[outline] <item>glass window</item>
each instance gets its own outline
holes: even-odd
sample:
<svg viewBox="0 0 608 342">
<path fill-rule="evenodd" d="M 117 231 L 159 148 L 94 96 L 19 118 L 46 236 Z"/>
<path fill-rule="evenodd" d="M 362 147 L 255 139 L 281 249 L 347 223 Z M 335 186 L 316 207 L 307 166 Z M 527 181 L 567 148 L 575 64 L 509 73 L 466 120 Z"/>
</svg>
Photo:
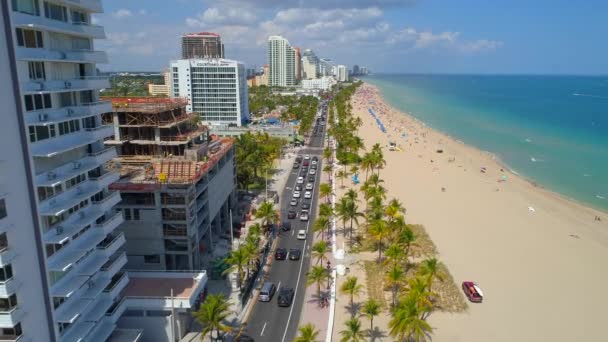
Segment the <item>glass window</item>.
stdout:
<svg viewBox="0 0 608 342">
<path fill-rule="evenodd" d="M 42 32 L 32 30 L 17 28 L 16 31 L 18 46 L 21 46 L 29 48 L 43 48 L 43 43 Z"/>
<path fill-rule="evenodd" d="M 73 10 L 72 13 L 72 21 L 75 23 L 89 23 L 87 15 L 85 13 Z"/>
<path fill-rule="evenodd" d="M 24 99 L 25 103 L 26 111 L 38 110 L 43 109 L 47 109 L 52 107 L 51 98 L 51 94 L 35 94 L 33 95 L 25 95 Z"/>
<path fill-rule="evenodd" d="M 38 0 L 12 0 L 12 5 L 13 11 L 34 15 L 40 15 L 40 12 L 38 4 Z"/>
<path fill-rule="evenodd" d="M 160 256 L 158 255 L 144 255 L 144 263 L 151 263 L 156 264 L 160 263 Z"/>
<path fill-rule="evenodd" d="M 5 199 L 0 199 L 0 219 L 6 218 L 7 214 Z"/>
<path fill-rule="evenodd" d="M 133 220 L 138 220 L 136 221 L 140 220 L 140 210 L 138 209 L 133 209 Z"/>
<path fill-rule="evenodd" d="M 28 62 L 28 64 L 29 76 L 30 80 L 45 80 L 45 69 L 44 62 Z"/>
<path fill-rule="evenodd" d="M 44 4 L 45 17 L 55 20 L 57 20 L 67 22 L 68 19 L 66 7 L 55 4 L 50 3 L 45 1 Z"/>
</svg>

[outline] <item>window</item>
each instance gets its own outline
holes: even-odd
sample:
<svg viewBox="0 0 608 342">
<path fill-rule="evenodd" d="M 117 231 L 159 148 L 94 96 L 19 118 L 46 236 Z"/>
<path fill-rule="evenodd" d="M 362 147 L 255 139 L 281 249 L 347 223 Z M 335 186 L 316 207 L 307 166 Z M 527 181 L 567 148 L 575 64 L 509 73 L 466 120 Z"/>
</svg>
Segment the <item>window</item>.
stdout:
<svg viewBox="0 0 608 342">
<path fill-rule="evenodd" d="M 82 174 L 80 174 L 66 181 L 66 190 L 86 180 L 86 177 L 84 173 Z"/>
<path fill-rule="evenodd" d="M 85 13 L 73 10 L 72 13 L 72 22 L 74 23 L 83 24 L 88 24 L 89 21 L 87 16 Z"/>
<path fill-rule="evenodd" d="M 33 30 L 17 28 L 16 30 L 18 46 L 29 48 L 43 48 L 43 39 L 42 32 Z"/>
<path fill-rule="evenodd" d="M 130 219 L 131 221 L 131 210 L 129 209 L 125 209 L 123 210 L 124 212 L 124 216 L 125 220 L 129 221 Z"/>
<path fill-rule="evenodd" d="M 44 62 L 28 62 L 28 64 L 29 76 L 30 80 L 44 80 L 46 79 L 45 74 L 45 67 Z"/>
<path fill-rule="evenodd" d="M 67 10 L 66 7 L 55 4 L 50 3 L 45 1 L 44 4 L 45 17 L 50 19 L 67 22 L 68 20 Z"/>
<path fill-rule="evenodd" d="M 12 0 L 12 5 L 13 11 L 39 16 L 40 14 L 38 0 Z"/>
<path fill-rule="evenodd" d="M 22 335 L 21 323 L 17 323 L 13 328 L 3 328 L 2 327 L 1 332 L 4 337 L 13 336 L 17 337 Z"/>
<path fill-rule="evenodd" d="M 56 134 L 54 125 L 49 125 L 51 126 L 31 126 L 29 127 L 29 131 L 30 141 L 33 142 L 44 140 L 45 140 L 51 137 L 55 137 Z"/>
<path fill-rule="evenodd" d="M 32 95 L 26 95 L 24 96 L 26 111 L 31 111 L 36 110 L 47 109 L 52 107 L 51 94 L 34 94 Z"/>
<path fill-rule="evenodd" d="M 52 187 L 37 187 L 38 191 L 39 201 L 43 201 L 56 195 L 60 194 L 63 190 L 60 184 L 58 184 Z"/>
<path fill-rule="evenodd" d="M 63 122 L 62 122 L 58 124 L 59 128 L 59 135 L 63 135 L 72 133 L 80 130 L 80 121 L 78 120 L 71 120 Z"/>
<path fill-rule="evenodd" d="M 156 264 L 160 263 L 160 256 L 158 255 L 144 255 L 144 263 L 151 263 Z"/>
<path fill-rule="evenodd" d="M 14 294 L 7 298 L 0 298 L 0 311 L 4 312 L 8 312 L 12 310 L 16 305 L 17 307 L 17 299 L 16 294 Z"/>
<path fill-rule="evenodd" d="M 7 211 L 6 206 L 5 199 L 0 199 L 0 219 L 2 219 L 6 217 L 7 215 Z"/>
<path fill-rule="evenodd" d="M 72 48 L 75 50 L 91 50 L 91 40 L 86 38 L 73 38 L 72 41 Z"/>
<path fill-rule="evenodd" d="M 8 244 L 7 235 L 6 233 L 2 233 L 1 235 L 0 233 L 0 251 L 3 251 L 8 248 Z"/>
<path fill-rule="evenodd" d="M 133 209 L 133 220 L 139 221 L 140 219 L 140 210 L 138 209 Z"/>
<path fill-rule="evenodd" d="M 12 278 L 13 277 L 12 266 L 9 264 L 1 268 L 0 269 L 0 282 L 4 282 Z"/>
</svg>

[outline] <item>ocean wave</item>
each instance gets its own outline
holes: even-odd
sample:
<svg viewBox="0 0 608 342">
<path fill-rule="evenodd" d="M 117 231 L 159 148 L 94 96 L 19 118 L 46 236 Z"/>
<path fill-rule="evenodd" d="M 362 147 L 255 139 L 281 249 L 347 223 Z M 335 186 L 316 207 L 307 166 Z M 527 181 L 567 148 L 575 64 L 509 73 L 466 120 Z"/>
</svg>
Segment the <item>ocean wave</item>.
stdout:
<svg viewBox="0 0 608 342">
<path fill-rule="evenodd" d="M 604 99 L 608 99 L 608 96 L 605 96 L 590 94 L 574 93 L 571 95 L 576 96 L 588 97 Z"/>
<path fill-rule="evenodd" d="M 543 162 L 546 160 L 542 159 L 538 159 L 534 157 L 530 157 L 530 160 L 533 162 Z"/>
<path fill-rule="evenodd" d="M 601 200 L 604 200 L 605 198 L 605 197 L 600 195 L 596 195 L 596 199 L 597 198 Z"/>
<path fill-rule="evenodd" d="M 529 138 L 527 138 L 526 137 L 525 142 L 530 143 L 533 141 Z"/>
<path fill-rule="evenodd" d="M 582 175 L 585 177 L 591 177 L 591 175 L 586 173 Z"/>
</svg>

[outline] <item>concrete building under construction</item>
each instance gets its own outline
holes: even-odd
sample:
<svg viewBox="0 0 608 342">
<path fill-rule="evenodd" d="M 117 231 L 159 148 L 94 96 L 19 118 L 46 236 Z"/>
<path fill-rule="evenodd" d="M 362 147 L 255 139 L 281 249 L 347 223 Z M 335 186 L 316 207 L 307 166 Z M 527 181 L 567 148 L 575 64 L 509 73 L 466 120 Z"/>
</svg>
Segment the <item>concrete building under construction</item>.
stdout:
<svg viewBox="0 0 608 342">
<path fill-rule="evenodd" d="M 176 98 L 112 98 L 112 112 L 104 114 L 104 121 L 114 125 L 114 137 L 105 141 L 106 145 L 117 146 L 118 157 L 111 162 L 111 167 L 119 171 L 122 177 L 109 188 L 120 191 L 123 201 L 116 207 L 122 211 L 125 220 L 118 229 L 124 232 L 127 242 L 125 246 L 128 258 L 127 269 L 180 270 L 196 270 L 208 268 L 210 260 L 220 252 L 219 238 L 223 231 L 230 231 L 229 210 L 236 204 L 236 178 L 234 140 L 229 138 L 216 138 L 209 134 L 208 127 L 200 125 L 197 114 L 186 112 L 187 100 Z"/>
</svg>

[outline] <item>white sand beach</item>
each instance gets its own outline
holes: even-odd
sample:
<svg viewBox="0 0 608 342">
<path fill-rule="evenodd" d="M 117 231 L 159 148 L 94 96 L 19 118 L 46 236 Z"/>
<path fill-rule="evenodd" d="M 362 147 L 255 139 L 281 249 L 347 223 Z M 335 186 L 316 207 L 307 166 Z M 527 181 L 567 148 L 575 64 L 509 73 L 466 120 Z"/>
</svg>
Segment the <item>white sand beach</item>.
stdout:
<svg viewBox="0 0 608 342">
<path fill-rule="evenodd" d="M 375 87 L 364 83 L 352 100 L 353 112 L 365 122 L 359 132 L 368 150 L 376 142 L 386 147 L 390 140 L 399 143 L 401 151 L 383 150 L 388 165 L 380 172 L 391 197 L 398 197 L 407 209 L 407 222 L 423 224 L 438 248 L 440 258 L 447 266 L 458 285 L 465 280 L 477 281 L 486 295 L 482 304 L 469 304 L 469 311 L 463 314 L 434 313 L 429 320 L 434 329 L 433 341 L 608 341 L 608 328 L 604 327 L 608 314 L 608 214 L 583 206 L 536 186 L 505 169 L 489 154 L 463 144 L 422 124 L 385 104 Z M 371 107 L 389 131 L 383 134 L 367 110 Z M 401 136 L 402 131 L 407 133 L 406 139 Z"/>
</svg>

